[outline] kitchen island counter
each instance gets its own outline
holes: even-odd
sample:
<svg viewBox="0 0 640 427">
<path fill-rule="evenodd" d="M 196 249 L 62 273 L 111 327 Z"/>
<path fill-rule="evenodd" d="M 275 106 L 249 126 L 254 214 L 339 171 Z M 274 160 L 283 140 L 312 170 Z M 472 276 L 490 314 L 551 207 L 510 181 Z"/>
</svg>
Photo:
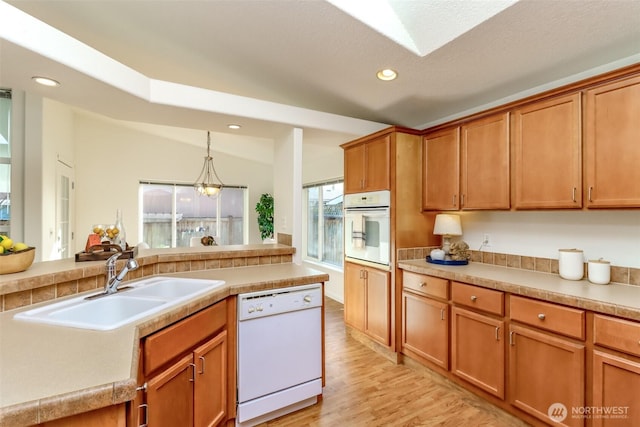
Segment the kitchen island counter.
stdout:
<svg viewBox="0 0 640 427">
<path fill-rule="evenodd" d="M 286 287 L 328 281 L 328 275 L 296 264 L 284 263 L 278 264 L 167 273 L 166 275 L 178 277 L 225 280 L 225 284 L 200 297 L 196 297 L 180 305 L 144 318 L 137 322 L 111 331 L 93 331 L 13 320 L 14 314 L 35 307 L 29 306 L 0 313 L 0 426 L 30 425 L 132 400 L 136 394 L 139 344 L 141 338 L 230 296 L 245 292 Z M 96 293 L 95 289 L 86 294 Z"/>
</svg>

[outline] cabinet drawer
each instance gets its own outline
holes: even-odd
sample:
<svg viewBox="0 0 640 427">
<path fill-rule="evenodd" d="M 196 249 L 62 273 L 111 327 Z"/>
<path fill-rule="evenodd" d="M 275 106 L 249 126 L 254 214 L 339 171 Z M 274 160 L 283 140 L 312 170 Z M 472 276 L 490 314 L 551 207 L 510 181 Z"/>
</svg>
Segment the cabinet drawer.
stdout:
<svg viewBox="0 0 640 427">
<path fill-rule="evenodd" d="M 478 309 L 483 311 L 501 316 L 504 316 L 504 292 L 493 290 L 457 282 L 451 282 L 452 301 L 457 304 Z"/>
<path fill-rule="evenodd" d="M 226 299 L 187 318 L 151 335 L 144 340 L 143 347 L 143 358 L 144 374 L 147 375 L 163 365 L 186 352 L 191 350 L 199 343 L 218 330 L 224 327 L 226 323 Z"/>
<path fill-rule="evenodd" d="M 596 314 L 594 316 L 594 343 L 631 354 L 636 356 L 640 356 L 640 323 L 614 318 L 607 316 Z"/>
<path fill-rule="evenodd" d="M 448 299 L 448 280 L 424 275 L 404 271 L 403 274 L 403 288 L 409 290 L 428 296 L 430 296 L 446 300 Z"/>
<path fill-rule="evenodd" d="M 582 340 L 585 340 L 585 312 L 581 310 L 515 296 L 510 296 L 510 315 L 511 319 L 540 328 Z"/>
</svg>

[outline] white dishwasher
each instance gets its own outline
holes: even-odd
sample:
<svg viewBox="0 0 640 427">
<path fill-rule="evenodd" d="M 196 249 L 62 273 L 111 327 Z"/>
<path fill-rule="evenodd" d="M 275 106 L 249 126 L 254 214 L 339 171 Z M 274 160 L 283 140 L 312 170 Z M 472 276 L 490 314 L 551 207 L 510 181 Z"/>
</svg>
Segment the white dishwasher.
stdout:
<svg viewBox="0 0 640 427">
<path fill-rule="evenodd" d="M 238 406 L 236 426 L 252 426 L 314 404 L 322 391 L 322 284 L 313 284 L 238 295 Z"/>
</svg>

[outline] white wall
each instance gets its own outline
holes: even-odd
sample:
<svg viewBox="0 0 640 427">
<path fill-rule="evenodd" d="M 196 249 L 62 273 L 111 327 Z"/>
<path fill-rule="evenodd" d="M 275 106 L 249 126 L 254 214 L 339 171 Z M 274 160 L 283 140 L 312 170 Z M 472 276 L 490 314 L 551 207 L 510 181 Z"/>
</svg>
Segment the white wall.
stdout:
<svg viewBox="0 0 640 427">
<path fill-rule="evenodd" d="M 463 234 L 462 239 L 468 243 L 471 249 L 476 250 L 480 248 L 484 234 L 489 233 L 491 246 L 481 249 L 485 251 L 557 259 L 558 249 L 569 248 L 583 249 L 586 260 L 602 258 L 610 261 L 613 265 L 640 268 L 640 210 L 542 211 L 510 212 L 461 212 Z"/>
<path fill-rule="evenodd" d="M 301 216 L 302 208 L 301 200 L 302 178 L 302 142 L 303 134 L 302 129 L 295 128 L 275 142 L 274 155 L 274 233 L 283 233 L 292 235 L 292 246 L 298 248 L 294 256 L 294 263 L 301 264 L 301 255 L 300 251 L 302 240 Z"/>
</svg>

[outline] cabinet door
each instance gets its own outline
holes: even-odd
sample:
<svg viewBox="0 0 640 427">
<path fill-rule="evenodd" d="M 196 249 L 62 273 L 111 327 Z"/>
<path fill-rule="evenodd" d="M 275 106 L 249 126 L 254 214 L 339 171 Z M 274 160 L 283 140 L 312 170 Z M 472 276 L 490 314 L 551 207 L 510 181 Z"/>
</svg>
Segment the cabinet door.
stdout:
<svg viewBox="0 0 640 427">
<path fill-rule="evenodd" d="M 465 209 L 509 209 L 510 205 L 509 130 L 509 113 L 505 113 L 470 122 L 461 127 L 461 155 L 460 208 Z"/>
<path fill-rule="evenodd" d="M 386 346 L 390 345 L 390 289 L 389 272 L 370 268 L 365 269 L 366 285 L 366 333 L 373 338 Z"/>
<path fill-rule="evenodd" d="M 147 425 L 157 427 L 193 426 L 193 386 L 195 371 L 195 367 L 193 363 L 193 356 L 189 354 L 167 369 L 150 379 L 147 383 L 147 396 L 148 414 Z"/>
<path fill-rule="evenodd" d="M 344 189 L 345 193 L 354 193 L 363 191 L 365 175 L 365 145 L 361 144 L 344 150 L 344 173 L 345 177 L 344 182 Z"/>
<path fill-rule="evenodd" d="M 571 408 L 582 408 L 585 404 L 584 394 L 585 384 L 585 346 L 548 334 L 513 325 L 510 328 L 509 345 L 510 404 L 534 416 L 547 423 L 570 426 L 584 426 L 584 419 L 571 417 Z M 554 416 L 552 421 L 550 414 Z"/>
<path fill-rule="evenodd" d="M 459 190 L 459 127 L 442 131 L 425 136 L 423 140 L 423 189 L 422 204 L 423 210 L 457 210 L 459 206 L 458 194 Z"/>
<path fill-rule="evenodd" d="M 640 77 L 633 77 L 591 89 L 586 91 L 585 138 L 585 165 L 586 171 L 587 207 L 640 207 L 640 127 L 637 122 L 640 115 Z"/>
<path fill-rule="evenodd" d="M 345 293 L 344 297 L 345 323 L 361 331 L 365 331 L 365 296 L 364 267 L 346 262 L 344 272 L 344 283 Z"/>
<path fill-rule="evenodd" d="M 514 208 L 519 209 L 548 208 L 580 208 L 582 204 L 581 110 L 580 93 L 536 103 L 516 110 L 514 114 L 514 169 L 515 193 Z"/>
<path fill-rule="evenodd" d="M 505 349 L 504 344 L 504 321 L 499 320 L 456 307 L 452 308 L 451 355 L 452 372 L 469 382 L 504 400 Z"/>
<path fill-rule="evenodd" d="M 408 292 L 403 292 L 402 339 L 403 350 L 408 350 L 426 359 L 443 368 L 448 370 L 448 351 L 449 341 L 448 304 L 412 294 Z"/>
<path fill-rule="evenodd" d="M 640 395 L 640 362 L 596 350 L 593 352 L 593 402 L 591 406 L 608 410 L 615 410 L 616 414 L 611 414 L 610 418 L 599 416 L 593 416 L 593 427 L 624 426 L 636 426 L 640 417 L 640 405 L 638 399 Z"/>
<path fill-rule="evenodd" d="M 390 139 L 390 135 L 385 136 L 371 141 L 366 144 L 365 159 L 365 180 L 364 191 L 374 191 L 390 189 L 390 152 L 391 146 Z"/>
<path fill-rule="evenodd" d="M 194 360 L 196 367 L 196 379 L 194 385 L 194 413 L 195 427 L 209 427 L 218 425 L 226 417 L 227 399 L 227 331 L 223 331 L 214 338 L 197 348 L 194 352 Z"/>
</svg>

